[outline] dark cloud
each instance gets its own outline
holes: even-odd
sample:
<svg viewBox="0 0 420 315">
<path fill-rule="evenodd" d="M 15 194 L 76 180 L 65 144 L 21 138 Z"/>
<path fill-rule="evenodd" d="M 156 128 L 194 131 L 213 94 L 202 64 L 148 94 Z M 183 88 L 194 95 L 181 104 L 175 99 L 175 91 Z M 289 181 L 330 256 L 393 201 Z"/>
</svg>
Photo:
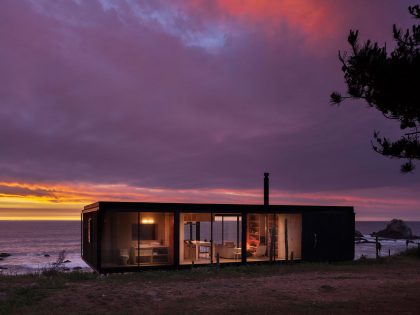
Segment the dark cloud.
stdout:
<svg viewBox="0 0 420 315">
<path fill-rule="evenodd" d="M 179 2 L 146 4 L 142 1 L 134 7 L 123 1 L 72 1 L 60 2 L 2 1 L 0 13 L 0 147 L 0 173 L 3 180 L 47 182 L 78 181 L 97 183 L 125 183 L 142 187 L 197 188 L 226 187 L 259 188 L 263 171 L 271 171 L 274 188 L 310 192 L 386 187 L 419 187 L 419 176 L 400 176 L 397 161 L 390 161 L 371 152 L 369 140 L 374 130 L 395 130 L 372 110 L 351 102 L 338 109 L 328 106 L 328 96 L 332 90 L 344 88 L 337 56 L 337 49 L 346 48 L 347 29 L 358 27 L 365 36 L 377 36 L 381 40 L 389 40 L 392 23 L 408 24 L 407 4 L 393 1 L 354 1 L 349 4 L 317 1 L 319 18 L 311 18 L 303 24 L 301 15 L 285 12 L 281 23 L 275 22 L 283 13 L 269 15 L 264 20 L 264 9 L 257 15 L 247 14 L 239 16 L 234 9 L 211 5 L 205 10 Z"/>
<path fill-rule="evenodd" d="M 50 191 L 43 189 L 34 189 L 25 187 L 13 186 L 0 185 L 0 193 L 1 195 L 12 196 L 17 196 L 28 197 L 32 196 L 41 197 L 54 197 L 54 194 Z"/>
</svg>

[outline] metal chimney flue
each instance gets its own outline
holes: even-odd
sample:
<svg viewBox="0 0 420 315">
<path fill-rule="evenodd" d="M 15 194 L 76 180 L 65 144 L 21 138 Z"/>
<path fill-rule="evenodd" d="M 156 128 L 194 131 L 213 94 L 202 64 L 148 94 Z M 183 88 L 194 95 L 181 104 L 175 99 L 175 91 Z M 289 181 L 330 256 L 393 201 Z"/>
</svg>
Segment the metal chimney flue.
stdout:
<svg viewBox="0 0 420 315">
<path fill-rule="evenodd" d="M 268 206 L 269 204 L 269 173 L 264 173 L 264 206 Z"/>
</svg>

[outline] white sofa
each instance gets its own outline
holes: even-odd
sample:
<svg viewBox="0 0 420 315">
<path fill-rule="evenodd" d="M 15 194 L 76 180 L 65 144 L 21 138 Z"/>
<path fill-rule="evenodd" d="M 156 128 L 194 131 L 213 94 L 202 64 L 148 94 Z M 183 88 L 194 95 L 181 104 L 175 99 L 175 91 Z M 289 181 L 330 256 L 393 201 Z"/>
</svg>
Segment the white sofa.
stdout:
<svg viewBox="0 0 420 315">
<path fill-rule="evenodd" d="M 236 250 L 235 246 L 233 246 L 229 244 L 225 245 L 219 244 L 215 244 L 215 255 L 219 254 L 220 259 L 221 258 L 232 259 L 236 258 L 235 256 Z"/>
</svg>

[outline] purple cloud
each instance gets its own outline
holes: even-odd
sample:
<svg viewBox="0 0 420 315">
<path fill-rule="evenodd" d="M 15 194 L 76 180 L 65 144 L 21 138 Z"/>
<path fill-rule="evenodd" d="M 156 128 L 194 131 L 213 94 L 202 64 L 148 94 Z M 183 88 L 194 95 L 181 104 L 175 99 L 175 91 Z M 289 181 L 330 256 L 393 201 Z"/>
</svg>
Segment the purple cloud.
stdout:
<svg viewBox="0 0 420 315">
<path fill-rule="evenodd" d="M 410 25 L 406 5 L 389 1 L 357 1 L 347 4 L 326 0 L 317 2 L 316 9 L 302 7 L 304 2 L 298 1 L 296 7 L 312 12 L 305 21 L 290 1 L 282 1 L 282 8 L 269 0 L 264 8 L 252 7 L 236 11 L 237 1 L 229 2 L 231 7 L 216 2 L 196 7 L 187 1 L 97 1 L 3 1 L 0 12 L 0 103 L 0 179 L 4 181 L 119 183 L 142 187 L 159 187 L 177 189 L 230 187 L 240 189 L 260 188 L 263 171 L 271 171 L 273 188 L 297 192 L 316 192 L 393 187 L 420 188 L 419 175 L 401 176 L 398 171 L 399 161 L 388 160 L 372 152 L 369 141 L 374 129 L 395 134 L 396 127 L 368 108 L 350 102 L 338 109 L 327 105 L 330 91 L 344 89 L 336 50 L 347 48 L 346 38 L 349 28 L 359 28 L 364 39 L 373 36 L 380 41 L 390 41 L 391 24 Z"/>
</svg>

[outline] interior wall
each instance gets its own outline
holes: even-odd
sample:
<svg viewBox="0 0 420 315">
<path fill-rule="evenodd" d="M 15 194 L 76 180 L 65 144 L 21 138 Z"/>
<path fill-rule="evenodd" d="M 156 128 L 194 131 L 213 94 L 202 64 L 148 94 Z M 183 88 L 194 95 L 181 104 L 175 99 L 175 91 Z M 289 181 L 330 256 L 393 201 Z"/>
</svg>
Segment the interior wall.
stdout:
<svg viewBox="0 0 420 315">
<path fill-rule="evenodd" d="M 165 226 L 166 226 L 165 222 L 164 213 L 142 212 L 140 214 L 140 223 L 143 224 L 145 220 L 150 222 L 151 221 L 155 224 L 156 224 L 157 229 L 155 237 L 153 241 L 159 242 L 159 244 L 168 246 L 168 240 L 166 237 Z"/>
<path fill-rule="evenodd" d="M 283 260 L 287 259 L 286 258 L 285 233 L 285 221 L 287 218 L 288 236 L 288 259 L 291 260 L 293 252 L 293 259 L 301 259 L 302 229 L 302 214 L 277 214 L 278 222 L 278 259 Z"/>
</svg>

